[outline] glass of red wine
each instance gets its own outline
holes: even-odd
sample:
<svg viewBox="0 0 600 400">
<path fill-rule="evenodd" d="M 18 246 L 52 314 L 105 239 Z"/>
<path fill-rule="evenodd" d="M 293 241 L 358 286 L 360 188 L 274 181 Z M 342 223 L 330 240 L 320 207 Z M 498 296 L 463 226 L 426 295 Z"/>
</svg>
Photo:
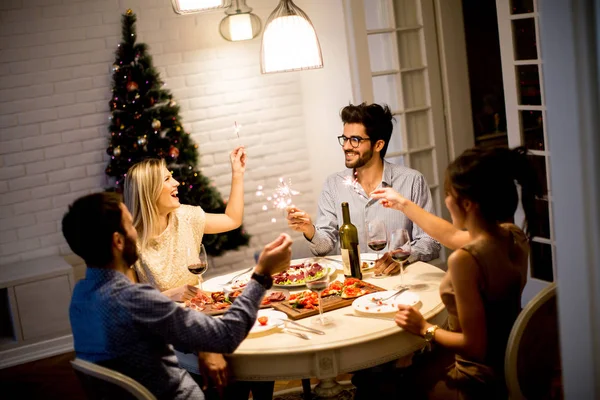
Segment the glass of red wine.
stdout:
<svg viewBox="0 0 600 400">
<path fill-rule="evenodd" d="M 387 232 L 386 227 L 383 221 L 379 219 L 375 219 L 367 222 L 368 247 L 377 253 L 377 259 L 381 258 L 380 257 L 380 251 L 386 247 L 387 243 Z"/>
<path fill-rule="evenodd" d="M 313 319 L 311 323 L 316 324 L 323 326 L 328 325 L 333 323 L 333 319 L 330 317 L 324 317 L 323 314 L 322 298 L 321 293 L 329 286 L 330 280 L 330 275 L 327 270 L 326 273 L 320 277 L 311 279 L 307 276 L 305 276 L 306 281 L 305 282 L 307 288 L 314 292 L 318 292 L 319 315 L 319 319 Z"/>
<path fill-rule="evenodd" d="M 389 250 L 393 259 L 400 264 L 400 285 L 394 288 L 394 290 L 399 290 L 407 287 L 404 283 L 404 265 L 411 254 L 411 239 L 407 230 L 405 229 L 398 229 L 393 231 L 390 239 Z"/>
<path fill-rule="evenodd" d="M 200 289 L 202 292 L 202 275 L 207 271 L 208 267 L 207 255 L 206 250 L 203 244 L 200 245 L 199 259 L 188 265 L 188 270 L 192 273 L 199 276 L 199 283 Z M 188 251 L 189 253 L 189 248 Z"/>
</svg>

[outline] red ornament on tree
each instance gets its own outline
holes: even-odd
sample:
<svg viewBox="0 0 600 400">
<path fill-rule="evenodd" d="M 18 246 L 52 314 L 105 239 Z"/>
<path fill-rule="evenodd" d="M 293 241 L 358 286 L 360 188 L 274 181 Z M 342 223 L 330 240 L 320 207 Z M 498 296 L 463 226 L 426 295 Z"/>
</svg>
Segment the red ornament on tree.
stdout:
<svg viewBox="0 0 600 400">
<path fill-rule="evenodd" d="M 131 81 L 127 83 L 126 88 L 129 92 L 132 92 L 138 90 L 138 86 L 139 87 L 137 83 L 133 81 Z"/>
<path fill-rule="evenodd" d="M 179 149 L 173 146 L 171 146 L 169 152 L 169 156 L 173 158 L 177 158 L 179 155 Z"/>
</svg>

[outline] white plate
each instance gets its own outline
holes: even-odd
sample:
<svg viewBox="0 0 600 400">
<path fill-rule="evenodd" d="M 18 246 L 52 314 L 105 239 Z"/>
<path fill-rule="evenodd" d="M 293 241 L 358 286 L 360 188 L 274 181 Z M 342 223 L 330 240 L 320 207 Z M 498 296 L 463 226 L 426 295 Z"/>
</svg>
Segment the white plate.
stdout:
<svg viewBox="0 0 600 400">
<path fill-rule="evenodd" d="M 365 254 L 360 254 L 361 266 L 364 261 L 368 264 L 368 267 L 364 268 L 362 268 L 362 271 L 366 271 L 371 269 L 375 267 L 375 262 L 378 258 L 377 254 L 375 253 L 363 253 Z"/>
<path fill-rule="evenodd" d="M 227 286 L 227 289 L 231 290 L 242 282 L 246 283 L 249 281 L 252 271 L 251 271 L 236 278 L 236 280 L 231 284 L 225 284 L 232 278 L 237 274 L 238 274 L 242 271 L 238 271 L 233 273 L 215 277 L 209 279 L 204 282 L 202 287 L 204 291 L 213 292 L 223 291 Z"/>
<path fill-rule="evenodd" d="M 322 267 L 327 269 L 326 273 L 330 276 L 335 273 L 338 265 L 335 261 L 331 261 L 323 258 L 317 257 L 310 257 L 312 258 L 295 259 L 290 261 L 290 265 L 295 265 L 304 263 L 306 261 L 310 261 L 313 263 L 318 262 Z M 285 288 L 292 288 L 301 287 L 305 286 L 305 283 L 291 284 L 278 284 L 274 283 L 272 287 Z"/>
<path fill-rule="evenodd" d="M 262 309 L 258 311 L 257 320 L 254 325 L 250 331 L 250 333 L 258 333 L 267 331 L 275 328 L 283 324 L 282 320 L 288 319 L 288 316 L 283 312 L 270 309 Z M 258 317 L 263 316 L 269 317 L 266 325 L 261 325 L 258 321 Z"/>
<path fill-rule="evenodd" d="M 397 291 L 392 290 L 391 291 L 375 292 L 355 299 L 352 304 L 352 308 L 359 313 L 372 314 L 396 313 L 398 304 L 403 304 L 413 306 L 417 304 L 420 300 L 419 296 L 416 293 L 408 291 L 404 292 L 397 296 L 383 302 L 381 306 L 372 301 L 373 297 L 384 298 L 391 296 Z"/>
</svg>

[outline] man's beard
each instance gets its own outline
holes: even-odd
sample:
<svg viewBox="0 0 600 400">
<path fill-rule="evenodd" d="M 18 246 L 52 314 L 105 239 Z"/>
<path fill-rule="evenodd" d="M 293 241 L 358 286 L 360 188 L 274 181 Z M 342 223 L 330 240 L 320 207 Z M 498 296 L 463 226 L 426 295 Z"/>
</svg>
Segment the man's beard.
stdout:
<svg viewBox="0 0 600 400">
<path fill-rule="evenodd" d="M 123 254 L 123 258 L 129 267 L 134 264 L 138 259 L 139 257 L 137 249 L 136 242 L 132 240 L 125 234 L 125 240 Z"/>
<path fill-rule="evenodd" d="M 372 149 L 370 149 L 366 151 L 361 155 L 360 153 L 354 151 L 351 153 L 358 154 L 358 158 L 354 161 L 345 161 L 345 164 L 346 168 L 354 168 L 354 169 L 363 167 L 364 166 L 370 161 L 373 156 L 373 152 Z"/>
</svg>

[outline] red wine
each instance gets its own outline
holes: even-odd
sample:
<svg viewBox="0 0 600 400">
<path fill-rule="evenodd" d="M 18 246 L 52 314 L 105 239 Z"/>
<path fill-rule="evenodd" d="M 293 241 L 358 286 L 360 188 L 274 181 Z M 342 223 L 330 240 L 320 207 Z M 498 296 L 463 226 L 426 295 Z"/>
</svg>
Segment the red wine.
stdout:
<svg viewBox="0 0 600 400">
<path fill-rule="evenodd" d="M 197 275 L 200 274 L 204 273 L 207 269 L 208 266 L 207 263 L 204 263 L 200 262 L 202 263 L 193 264 L 188 266 L 188 270 L 192 273 Z"/>
<path fill-rule="evenodd" d="M 406 252 L 407 251 L 397 250 L 392 253 L 392 257 L 395 261 L 400 262 L 402 262 L 406 260 L 410 255 L 411 254 L 410 251 Z"/>
<path fill-rule="evenodd" d="M 376 252 L 378 252 L 382 250 L 386 247 L 387 243 L 387 241 L 383 240 L 376 240 L 368 242 L 368 247 L 372 250 Z"/>
</svg>

